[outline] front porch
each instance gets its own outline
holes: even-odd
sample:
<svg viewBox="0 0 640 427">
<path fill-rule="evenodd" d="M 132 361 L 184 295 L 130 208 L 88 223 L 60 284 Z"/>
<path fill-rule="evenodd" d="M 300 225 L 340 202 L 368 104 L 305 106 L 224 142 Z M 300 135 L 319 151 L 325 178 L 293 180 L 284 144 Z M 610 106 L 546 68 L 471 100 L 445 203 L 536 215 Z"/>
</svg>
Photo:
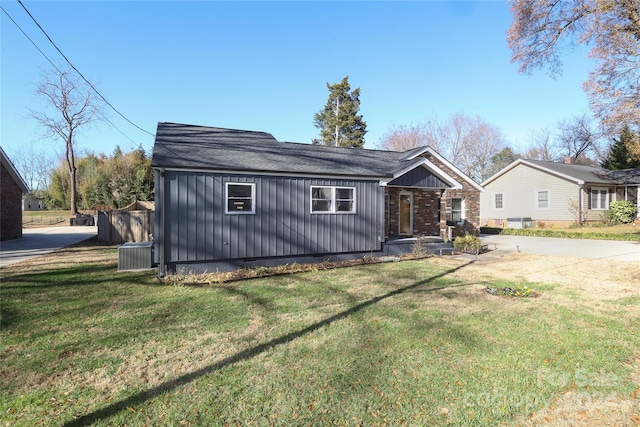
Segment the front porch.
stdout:
<svg viewBox="0 0 640 427">
<path fill-rule="evenodd" d="M 450 241 L 456 237 L 466 234 L 477 234 L 479 206 L 479 198 L 471 192 L 447 188 L 432 188 L 398 187 L 388 186 L 385 190 L 385 242 L 394 242 L 417 237 Z"/>
<path fill-rule="evenodd" d="M 452 242 L 436 236 L 430 236 L 426 237 L 400 237 L 387 239 L 382 245 L 382 249 L 381 250 L 382 256 L 399 256 L 410 253 L 414 251 L 414 247 L 420 240 L 421 249 L 427 251 L 425 253 L 437 255 L 450 254 L 454 251 Z"/>
</svg>

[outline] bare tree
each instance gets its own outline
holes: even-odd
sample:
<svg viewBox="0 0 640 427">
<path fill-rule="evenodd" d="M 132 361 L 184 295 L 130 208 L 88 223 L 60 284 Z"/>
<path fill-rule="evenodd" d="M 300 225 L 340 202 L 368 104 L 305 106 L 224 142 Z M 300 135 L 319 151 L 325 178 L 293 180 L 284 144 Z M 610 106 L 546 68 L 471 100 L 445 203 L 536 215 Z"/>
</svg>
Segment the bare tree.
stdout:
<svg viewBox="0 0 640 427">
<path fill-rule="evenodd" d="M 384 136 L 379 146 L 381 148 L 402 151 L 419 146 L 430 146 L 469 176 L 478 182 L 481 182 L 488 177 L 492 163 L 491 158 L 501 151 L 505 145 L 503 136 L 499 129 L 478 116 L 472 117 L 462 113 L 455 113 L 446 120 L 441 120 L 435 115 L 430 116 L 424 124 L 407 127 L 395 127 Z"/>
<path fill-rule="evenodd" d="M 491 165 L 491 158 L 502 150 L 505 145 L 503 136 L 499 128 L 487 122 L 479 116 L 473 117 L 460 112 L 454 114 L 444 121 L 440 121 L 434 116 L 431 121 L 431 129 L 434 134 L 433 138 L 439 142 L 440 153 L 462 171 L 477 182 L 481 182 L 489 176 Z"/>
<path fill-rule="evenodd" d="M 537 131 L 531 131 L 529 147 L 523 154 L 523 158 L 527 159 L 549 161 L 555 161 L 559 159 L 559 150 L 554 142 L 550 128 L 545 128 Z"/>
<path fill-rule="evenodd" d="M 429 123 L 408 126 L 396 125 L 384 134 L 377 146 L 379 149 L 393 151 L 406 151 L 417 147 L 428 146 L 438 151 L 438 141 L 434 139 L 434 133 L 429 128 Z"/>
<path fill-rule="evenodd" d="M 64 141 L 65 147 L 64 157 L 70 179 L 70 203 L 71 215 L 77 215 L 77 196 L 76 157 L 75 152 L 77 135 L 80 128 L 99 119 L 101 114 L 98 101 L 90 87 L 82 85 L 79 79 L 75 78 L 70 70 L 56 70 L 45 73 L 42 83 L 37 86 L 37 94 L 43 98 L 49 108 L 44 112 L 32 111 L 32 116 L 43 128 L 47 137 L 58 137 Z"/>
<path fill-rule="evenodd" d="M 11 158 L 13 159 L 16 167 L 32 192 L 37 194 L 47 189 L 49 185 L 50 177 L 52 172 L 56 166 L 56 157 L 45 152 L 45 150 L 39 149 L 32 143 L 21 146 L 13 151 Z"/>
<path fill-rule="evenodd" d="M 596 130 L 593 126 L 592 120 L 586 115 L 575 116 L 567 120 L 563 120 L 558 123 L 558 128 L 559 132 L 558 139 L 558 145 L 564 158 L 572 163 L 593 165 L 597 165 L 599 160 L 604 157 L 600 146 L 602 143 L 601 133 Z"/>
<path fill-rule="evenodd" d="M 589 56 L 595 59 L 595 67 L 584 84 L 584 88 L 589 97 L 591 108 L 597 118 L 614 133 L 618 133 L 624 124 L 628 124 L 637 130 L 640 126 L 640 8 L 637 0 L 621 0 L 609 1 L 587 0 L 548 1 L 510 0 L 513 19 L 508 35 L 508 44 L 512 51 L 512 61 L 520 63 L 520 72 L 530 72 L 534 69 L 547 67 L 551 75 L 560 74 L 562 66 L 561 57 L 565 50 L 579 44 L 590 46 Z M 636 138 L 629 149 L 640 156 L 640 138 Z"/>
</svg>

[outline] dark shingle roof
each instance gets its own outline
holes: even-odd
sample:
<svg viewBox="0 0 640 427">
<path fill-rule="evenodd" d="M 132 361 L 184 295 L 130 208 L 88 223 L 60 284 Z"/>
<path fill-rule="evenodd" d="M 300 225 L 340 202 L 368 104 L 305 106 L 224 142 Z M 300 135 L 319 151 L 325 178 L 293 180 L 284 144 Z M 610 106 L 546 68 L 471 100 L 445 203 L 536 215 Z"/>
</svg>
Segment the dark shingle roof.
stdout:
<svg viewBox="0 0 640 427">
<path fill-rule="evenodd" d="M 419 164 L 423 159 L 406 160 L 409 152 L 398 152 L 334 147 L 278 141 L 269 133 L 170 123 L 159 123 L 152 158 L 152 167 L 196 169 L 267 172 L 372 177 L 391 177 L 394 173 L 414 164 Z"/>
<path fill-rule="evenodd" d="M 635 168 L 633 169 L 628 169 L 612 171 L 607 171 L 606 176 L 620 185 L 636 185 L 640 184 L 640 168 Z"/>
<path fill-rule="evenodd" d="M 547 161 L 531 160 L 526 160 L 525 162 L 541 167 L 556 173 L 589 183 L 596 184 L 611 184 L 611 180 L 605 175 L 605 171 L 600 168 L 590 166 L 571 164 L 559 163 Z"/>
</svg>

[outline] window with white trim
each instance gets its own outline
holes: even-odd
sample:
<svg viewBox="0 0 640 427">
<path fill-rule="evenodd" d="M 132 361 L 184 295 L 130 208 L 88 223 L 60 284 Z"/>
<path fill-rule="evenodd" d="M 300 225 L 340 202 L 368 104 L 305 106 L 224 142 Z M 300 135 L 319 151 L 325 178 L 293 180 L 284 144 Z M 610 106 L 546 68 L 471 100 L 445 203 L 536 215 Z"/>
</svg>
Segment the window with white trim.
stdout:
<svg viewBox="0 0 640 427">
<path fill-rule="evenodd" d="M 495 193 L 494 196 L 494 209 L 504 209 L 504 193 Z"/>
<path fill-rule="evenodd" d="M 549 190 L 540 190 L 538 191 L 537 192 L 537 197 L 536 199 L 537 203 L 536 205 L 538 209 L 549 209 L 550 207 L 550 202 L 549 198 L 550 193 Z"/>
<path fill-rule="evenodd" d="M 609 202 L 608 189 L 604 188 L 591 188 L 589 195 L 589 209 L 594 210 L 607 210 L 609 207 Z"/>
<path fill-rule="evenodd" d="M 355 188 L 351 187 L 317 186 L 311 186 L 311 213 L 356 213 L 355 198 Z"/>
<path fill-rule="evenodd" d="M 452 198 L 451 201 L 451 205 L 452 221 L 458 223 L 462 223 L 464 218 L 463 213 L 463 200 L 460 198 Z"/>
<path fill-rule="evenodd" d="M 225 185 L 226 200 L 225 213 L 230 214 L 255 214 L 255 183 L 239 183 L 227 182 Z"/>
</svg>

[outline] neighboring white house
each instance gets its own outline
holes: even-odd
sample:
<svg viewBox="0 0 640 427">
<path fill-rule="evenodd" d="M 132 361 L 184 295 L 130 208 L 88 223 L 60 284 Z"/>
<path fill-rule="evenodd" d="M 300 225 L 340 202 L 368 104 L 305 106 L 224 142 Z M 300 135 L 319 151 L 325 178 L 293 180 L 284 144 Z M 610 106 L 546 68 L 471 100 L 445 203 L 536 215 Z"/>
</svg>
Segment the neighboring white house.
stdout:
<svg viewBox="0 0 640 427">
<path fill-rule="evenodd" d="M 622 171 L 611 171 L 589 166 L 542 161 L 518 159 L 482 183 L 485 190 L 480 196 L 480 225 L 503 227 L 516 224 L 530 225 L 526 220 L 530 219 L 540 225 L 566 225 L 580 220 L 589 222 L 599 220 L 612 201 L 629 200 L 636 204 L 640 204 L 640 169 L 630 169 Z"/>
<path fill-rule="evenodd" d="M 23 211 L 37 211 L 44 210 L 45 208 L 43 200 L 34 196 L 30 194 L 23 197 L 22 202 L 22 207 Z"/>
</svg>

